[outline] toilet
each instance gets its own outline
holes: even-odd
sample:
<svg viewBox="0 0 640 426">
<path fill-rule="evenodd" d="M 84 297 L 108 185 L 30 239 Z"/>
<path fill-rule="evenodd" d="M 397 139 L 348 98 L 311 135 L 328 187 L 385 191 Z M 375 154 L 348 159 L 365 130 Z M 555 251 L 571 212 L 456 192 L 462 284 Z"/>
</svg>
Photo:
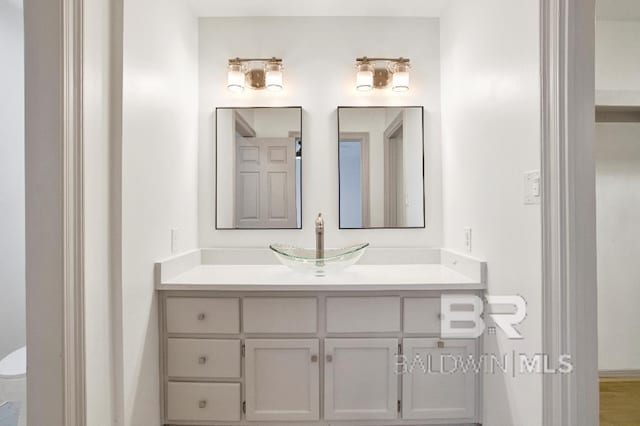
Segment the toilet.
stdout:
<svg viewBox="0 0 640 426">
<path fill-rule="evenodd" d="M 0 410 L 10 402 L 19 403 L 19 417 L 18 426 L 26 426 L 26 346 L 13 351 L 0 361 Z"/>
</svg>

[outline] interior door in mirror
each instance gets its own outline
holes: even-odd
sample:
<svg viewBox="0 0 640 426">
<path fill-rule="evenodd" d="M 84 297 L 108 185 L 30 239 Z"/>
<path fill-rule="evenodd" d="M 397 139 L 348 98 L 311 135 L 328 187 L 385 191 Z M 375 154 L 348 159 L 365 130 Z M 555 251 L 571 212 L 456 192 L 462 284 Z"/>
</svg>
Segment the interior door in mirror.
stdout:
<svg viewBox="0 0 640 426">
<path fill-rule="evenodd" d="M 274 229 L 301 228 L 301 205 L 302 201 L 301 186 L 302 151 L 301 118 L 301 107 L 289 107 L 285 108 L 216 108 L 216 229 Z"/>
<path fill-rule="evenodd" d="M 340 214 L 340 229 L 391 228 L 421 228 L 425 227 L 423 107 L 338 107 Z"/>
</svg>

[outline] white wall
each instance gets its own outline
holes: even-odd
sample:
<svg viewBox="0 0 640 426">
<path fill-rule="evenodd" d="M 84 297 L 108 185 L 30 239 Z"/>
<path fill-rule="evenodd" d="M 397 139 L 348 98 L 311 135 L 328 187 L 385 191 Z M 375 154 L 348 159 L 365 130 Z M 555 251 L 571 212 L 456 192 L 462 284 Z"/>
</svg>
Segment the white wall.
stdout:
<svg viewBox="0 0 640 426">
<path fill-rule="evenodd" d="M 640 106 L 640 21 L 600 21 L 596 22 L 596 105 L 633 105 Z"/>
<path fill-rule="evenodd" d="M 639 252 L 634 238 L 640 231 L 637 220 L 639 203 L 636 196 L 639 190 L 638 179 L 640 172 L 640 136 L 638 124 L 628 123 L 598 123 L 596 127 L 596 150 L 598 265 L 598 298 L 599 370 L 640 369 L 640 344 L 637 337 L 638 321 L 633 299 L 638 296 L 640 274 L 635 265 Z M 596 28 L 596 104 L 603 105 L 640 106 L 640 21 L 626 20 L 597 20 Z"/>
<path fill-rule="evenodd" d="M 444 239 L 446 247 L 464 251 L 463 227 L 472 227 L 473 244 L 472 255 L 488 261 L 488 293 L 498 295 L 520 294 L 527 300 L 527 317 L 519 327 L 524 337 L 523 341 L 507 340 L 504 334 L 486 335 L 484 351 L 500 355 L 524 352 L 530 354 L 541 352 L 541 219 L 539 206 L 523 206 L 523 172 L 540 168 L 539 1 L 486 0 L 481 2 L 456 0 L 445 13 L 441 21 L 442 33 L 442 135 L 443 157 Z M 484 426 L 516 425 L 521 426 L 538 426 L 542 424 L 542 376 L 500 374 L 484 375 Z"/>
<path fill-rule="evenodd" d="M 295 108 L 288 108 L 286 109 L 258 109 L 254 111 L 252 125 L 256 133 L 257 137 L 277 138 L 288 137 L 290 131 L 300 131 L 301 113 L 299 109 Z"/>
<path fill-rule="evenodd" d="M 253 246 L 264 247 L 275 240 L 311 247 L 314 241 L 313 221 L 319 210 L 325 214 L 327 246 L 338 246 L 365 240 L 377 246 L 441 246 L 442 240 L 440 146 L 440 95 L 439 20 L 430 18 L 314 18 L 290 17 L 286 18 L 204 18 L 200 20 L 200 92 L 199 131 L 200 151 L 199 204 L 200 240 L 203 247 Z M 213 142 L 215 106 L 289 106 L 303 106 L 303 184 L 302 230 L 280 231 L 242 231 L 242 239 L 237 231 L 216 231 L 214 208 L 215 163 Z M 392 106 L 425 105 L 425 123 L 427 228 L 416 230 L 338 230 L 338 187 L 337 110 L 338 105 L 381 105 Z M 405 94 L 397 94 L 390 91 L 356 92 L 355 87 L 355 58 L 362 55 L 401 56 L 409 57 L 412 62 L 411 90 Z M 240 95 L 226 90 L 226 65 L 228 58 L 237 57 L 282 57 L 284 61 L 284 90 L 280 93 L 246 91 Z"/>
<path fill-rule="evenodd" d="M 0 91 L 2 98 L 0 105 L 0 236 L 0 322 L 0 359 L 12 351 L 26 344 L 25 316 L 25 223 L 24 114 L 24 54 L 23 13 L 21 1 L 0 0 L 0 55 L 3 59 L 3 64 L 0 68 Z"/>
<path fill-rule="evenodd" d="M 124 0 L 123 65 L 122 178 L 122 254 L 121 322 L 117 334 L 121 340 L 122 372 L 122 386 L 120 398 L 124 401 L 124 426 L 159 425 L 159 379 L 157 302 L 154 291 L 154 262 L 171 254 L 170 228 L 179 229 L 179 252 L 198 247 L 197 226 L 197 116 L 198 42 L 197 21 L 183 0 Z"/>
<path fill-rule="evenodd" d="M 640 370 L 640 339 L 638 335 L 640 327 L 637 304 L 640 298 L 640 233 L 640 123 L 597 123 L 596 128 L 596 180 L 597 202 L 598 274 L 598 322 L 599 370 Z"/>
</svg>

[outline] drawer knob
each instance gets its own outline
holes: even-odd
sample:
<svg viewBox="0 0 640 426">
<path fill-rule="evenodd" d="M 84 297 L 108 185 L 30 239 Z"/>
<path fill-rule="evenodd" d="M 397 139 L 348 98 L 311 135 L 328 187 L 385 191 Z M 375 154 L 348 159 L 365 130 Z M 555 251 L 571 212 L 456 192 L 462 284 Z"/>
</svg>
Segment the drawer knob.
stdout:
<svg viewBox="0 0 640 426">
<path fill-rule="evenodd" d="M 199 358 L 199 364 L 205 364 L 207 362 L 207 358 L 206 356 L 202 356 L 200 357 Z"/>
<path fill-rule="evenodd" d="M 201 400 L 200 402 L 199 400 L 198 407 L 202 409 L 207 407 L 207 401 L 205 400 Z"/>
<path fill-rule="evenodd" d="M 440 321 L 442 319 L 442 315 L 443 314 L 439 313 L 438 312 L 437 317 Z"/>
<path fill-rule="evenodd" d="M 314 354 L 314 355 L 311 356 L 311 361 L 312 363 L 316 363 L 318 360 L 318 356 Z"/>
<path fill-rule="evenodd" d="M 206 317 L 207 316 L 203 313 L 199 313 L 201 314 L 198 314 L 197 318 L 199 321 L 203 321 Z"/>
<path fill-rule="evenodd" d="M 326 357 L 326 361 L 327 363 L 331 363 L 333 360 L 333 358 L 331 354 L 327 354 Z"/>
</svg>

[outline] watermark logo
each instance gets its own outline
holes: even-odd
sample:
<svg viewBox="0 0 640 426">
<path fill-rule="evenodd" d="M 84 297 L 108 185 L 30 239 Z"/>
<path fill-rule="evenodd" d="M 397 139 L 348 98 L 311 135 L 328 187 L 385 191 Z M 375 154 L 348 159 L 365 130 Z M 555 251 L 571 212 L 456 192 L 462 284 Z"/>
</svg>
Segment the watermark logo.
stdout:
<svg viewBox="0 0 640 426">
<path fill-rule="evenodd" d="M 445 338 L 474 339 L 482 335 L 485 329 L 485 322 L 482 316 L 484 312 L 484 302 L 480 297 L 473 295 L 446 294 L 441 296 L 441 336 Z M 509 339 L 523 339 L 522 335 L 514 326 L 521 323 L 526 318 L 526 303 L 523 297 L 516 295 L 499 296 L 495 295 L 487 295 L 486 300 L 488 306 L 511 306 L 514 312 L 507 313 L 493 313 L 488 314 L 498 328 L 504 332 Z M 491 328 L 488 332 L 495 333 L 495 329 Z"/>
<path fill-rule="evenodd" d="M 538 374 L 568 374 L 574 371 L 571 356 L 567 354 L 561 355 L 555 362 L 546 354 L 538 353 L 531 355 L 513 352 L 501 355 L 484 353 L 477 355 L 443 351 L 431 353 L 427 352 L 414 354 L 411 358 L 401 354 L 396 356 L 396 373 L 401 375 L 418 373 L 427 374 L 440 374 L 447 375 L 459 373 L 464 374 L 495 374 L 500 373 L 513 375 Z"/>
<path fill-rule="evenodd" d="M 413 349 L 411 358 L 401 353 L 397 355 L 396 370 L 398 374 L 412 374 L 417 371 L 426 374 L 480 374 L 510 373 L 514 376 L 524 374 L 567 374 L 573 371 L 571 355 L 564 354 L 552 359 L 547 354 L 541 353 L 526 354 L 514 351 L 498 354 L 490 353 L 476 354 L 455 343 L 450 346 L 447 342 L 439 341 L 437 348 L 428 346 Z M 519 340 L 524 339 L 517 326 L 523 322 L 527 314 L 527 305 L 525 299 L 518 295 L 488 295 L 485 300 L 473 294 L 446 294 L 441 296 L 441 339 L 477 339 L 487 330 L 488 334 L 495 334 L 499 329 L 508 339 Z M 484 321 L 490 321 L 488 327 Z M 448 351 L 449 346 L 453 351 Z"/>
</svg>

